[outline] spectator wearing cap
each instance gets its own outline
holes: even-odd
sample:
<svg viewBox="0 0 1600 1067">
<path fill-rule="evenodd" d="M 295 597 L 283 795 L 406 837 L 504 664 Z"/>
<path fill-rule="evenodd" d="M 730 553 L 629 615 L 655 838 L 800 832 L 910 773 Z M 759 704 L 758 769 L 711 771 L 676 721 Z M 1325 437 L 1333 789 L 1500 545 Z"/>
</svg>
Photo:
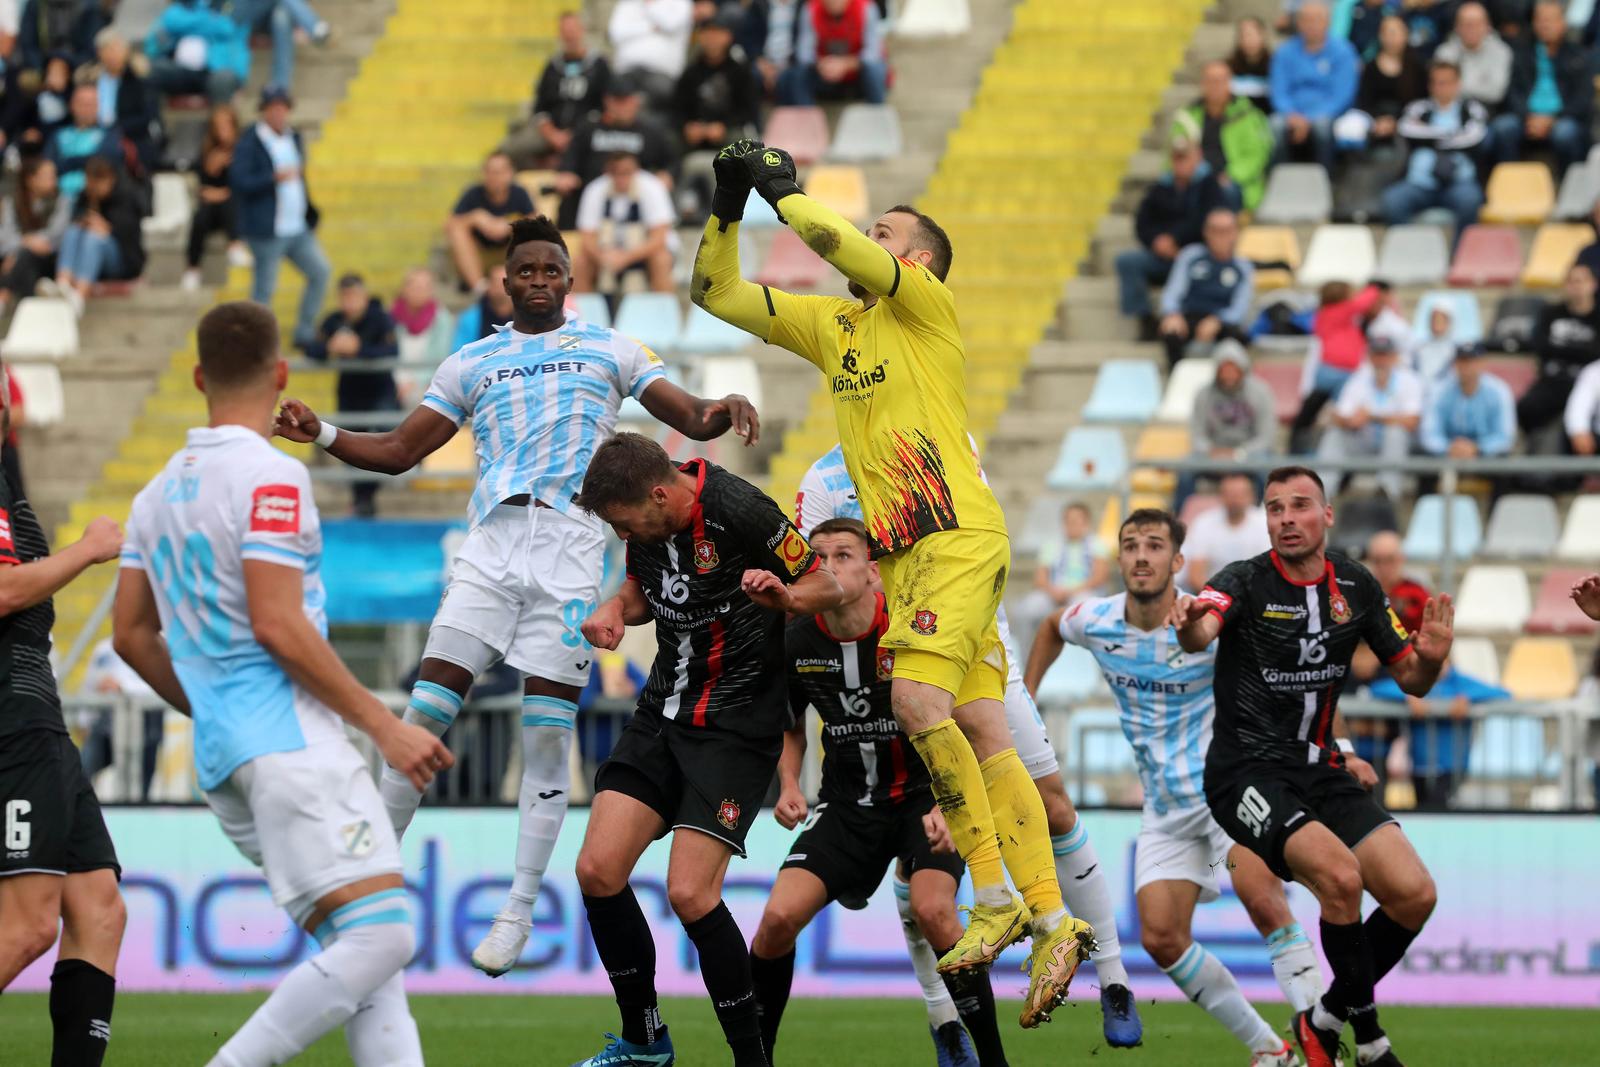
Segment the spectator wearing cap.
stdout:
<svg viewBox="0 0 1600 1067">
<path fill-rule="evenodd" d="M 1224 338 L 1212 350 L 1216 366 L 1214 379 L 1197 394 L 1189 419 L 1191 457 L 1224 461 L 1240 461 L 1271 455 L 1276 449 L 1278 425 L 1275 399 L 1270 387 L 1260 378 L 1252 374 L 1250 359 L 1243 344 L 1232 338 Z M 1196 488 L 1200 474 L 1185 472 L 1179 476 L 1174 505 L 1178 512 Z"/>
<path fill-rule="evenodd" d="M 79 73 L 80 80 L 92 80 L 96 87 L 99 121 L 102 126 L 117 128 L 134 146 L 140 162 L 148 174 L 158 163 L 159 147 L 164 140 L 157 96 L 130 65 L 131 53 L 127 40 L 115 29 L 108 27 L 98 32 L 94 39 L 98 62 Z"/>
<path fill-rule="evenodd" d="M 1160 329 L 1170 367 L 1177 363 L 1189 342 L 1212 343 L 1224 337 L 1245 341 L 1244 327 L 1254 292 L 1254 267 L 1249 261 L 1235 254 L 1239 229 L 1236 215 L 1225 207 L 1210 211 L 1203 222 L 1202 241 L 1183 248 L 1175 260 L 1160 300 L 1161 321 Z"/>
<path fill-rule="evenodd" d="M 1577 378 L 1585 368 L 1600 358 L 1600 310 L 1596 300 L 1597 285 L 1595 275 L 1583 263 L 1575 263 L 1568 271 L 1564 281 L 1562 299 L 1547 304 L 1541 310 L 1529 348 L 1539 361 L 1539 374 L 1517 405 L 1518 424 L 1532 451 L 1547 452 L 1562 450 L 1543 439 L 1545 432 L 1562 419 Z"/>
<path fill-rule="evenodd" d="M 1203 223 L 1215 208 L 1239 209 L 1238 189 L 1230 184 L 1226 188 L 1203 160 L 1199 145 L 1191 141 L 1173 141 L 1170 150 L 1170 171 L 1148 186 L 1137 208 L 1134 225 L 1139 247 L 1119 253 L 1114 262 L 1119 284 L 1119 304 L 1122 315 L 1140 320 L 1140 339 L 1153 342 L 1159 336 L 1158 321 L 1150 310 L 1149 286 L 1167 282 L 1175 259 L 1184 247 L 1203 241 Z"/>
<path fill-rule="evenodd" d="M 1438 388 L 1426 406 L 1420 428 L 1419 445 L 1429 455 L 1462 459 L 1501 456 L 1509 453 L 1516 437 L 1516 413 L 1512 391 L 1505 381 L 1484 369 L 1482 345 L 1471 344 L 1458 347 L 1454 365 L 1455 375 Z"/>
<path fill-rule="evenodd" d="M 1348 110 L 1354 102 L 1358 86 L 1360 63 L 1349 42 L 1329 35 L 1330 16 L 1327 6 L 1319 0 L 1306 0 L 1295 15 L 1297 34 L 1284 43 L 1272 57 L 1270 79 L 1273 127 L 1276 134 L 1280 159 L 1302 151 L 1331 171 L 1334 163 L 1333 120 Z"/>
<path fill-rule="evenodd" d="M 674 96 L 674 109 L 683 143 L 687 151 L 716 150 L 733 140 L 753 134 L 759 118 L 758 92 L 752 71 L 741 57 L 733 53 L 735 17 L 732 13 L 719 11 L 697 28 L 698 50 L 678 81 Z"/>
<path fill-rule="evenodd" d="M 445 226 L 445 236 L 463 289 L 474 293 L 483 291 L 485 263 L 503 260 L 513 221 L 534 214 L 535 208 L 529 192 L 516 182 L 512 160 L 508 154 L 497 150 L 487 157 L 482 168 L 481 181 L 462 191 Z"/>
<path fill-rule="evenodd" d="M 293 333 L 293 344 L 302 348 L 314 340 L 317 314 L 325 296 L 331 269 L 314 231 L 319 218 L 304 178 L 306 158 L 302 136 L 289 125 L 292 100 L 286 89 L 268 86 L 262 90 L 258 121 L 240 135 L 229 170 L 239 236 L 247 242 L 253 258 L 252 301 L 271 306 L 282 259 L 287 258 L 303 274 L 305 285 Z"/>
<path fill-rule="evenodd" d="M 203 94 L 213 103 L 228 102 L 248 78 L 250 61 L 246 32 L 228 15 L 212 8 L 202 0 L 174 0 L 163 11 L 146 37 L 145 48 L 151 62 L 149 82 L 168 95 Z"/>
<path fill-rule="evenodd" d="M 1225 61 L 1216 60 L 1206 64 L 1201 72 L 1199 101 L 1178 113 L 1171 131 L 1172 140 L 1198 144 L 1209 169 L 1238 187 L 1244 211 L 1254 210 L 1264 194 L 1267 172 L 1273 152 L 1274 139 L 1270 124 L 1262 112 L 1246 98 L 1233 95 L 1231 70 Z"/>
<path fill-rule="evenodd" d="M 881 13 L 871 0 L 811 0 L 798 13 L 793 60 L 779 81 L 778 96 L 781 103 L 799 106 L 813 106 L 818 98 L 859 100 L 879 105 L 886 100 L 888 75 Z"/>
<path fill-rule="evenodd" d="M 1533 8 L 1532 33 L 1515 47 L 1510 87 L 1505 100 L 1506 113 L 1495 119 L 1492 126 L 1497 162 L 1521 160 L 1529 142 L 1548 145 L 1557 156 L 1558 176 L 1587 152 L 1594 97 L 1592 63 L 1586 51 L 1577 43 L 1567 40 L 1567 25 L 1564 7 L 1560 0 L 1537 0 Z"/>
<path fill-rule="evenodd" d="M 598 117 L 579 126 L 564 154 L 554 185 L 563 196 L 559 224 L 563 230 L 575 229 L 579 192 L 603 174 L 607 160 L 617 152 L 635 155 L 644 169 L 650 171 L 671 189 L 677 160 L 671 137 L 657 123 L 641 114 L 643 100 L 639 88 L 631 76 L 619 74 L 612 77 L 603 96 L 603 109 Z"/>
<path fill-rule="evenodd" d="M 116 127 L 102 124 L 99 112 L 98 91 L 92 81 L 73 86 L 70 107 L 70 121 L 52 132 L 44 154 L 56 164 L 62 193 L 75 198 L 84 186 L 84 170 L 91 159 L 100 158 L 117 165 L 122 159 L 121 133 Z"/>
<path fill-rule="evenodd" d="M 1464 97 L 1478 102 L 1490 109 L 1497 109 L 1504 100 L 1509 89 L 1513 59 L 1512 49 L 1492 27 L 1487 11 L 1482 4 L 1469 0 L 1457 9 L 1453 35 L 1434 52 L 1434 61 L 1456 64 L 1461 76 L 1461 92 Z"/>
<path fill-rule="evenodd" d="M 632 75 L 656 106 L 665 106 L 671 100 L 674 87 L 685 66 L 693 19 L 692 0 L 618 0 L 612 10 L 608 30 L 612 51 L 612 65 L 615 73 Z"/>
<path fill-rule="evenodd" d="M 313 340 L 305 346 L 306 357 L 319 362 L 392 359 L 397 355 L 398 345 L 393 321 L 379 299 L 370 295 L 360 274 L 346 273 L 338 281 L 338 307 L 324 318 Z M 341 412 L 386 412 L 399 410 L 399 399 L 393 374 L 389 372 L 342 371 L 337 380 L 337 406 Z M 380 483 L 362 481 L 353 485 L 353 504 L 356 515 L 368 518 L 375 514 L 375 497 Z"/>
<path fill-rule="evenodd" d="M 1484 200 L 1475 159 L 1488 134 L 1489 115 L 1483 104 L 1460 95 L 1460 72 L 1452 63 L 1435 62 L 1429 70 L 1429 95 L 1407 105 L 1399 121 L 1398 133 L 1410 149 L 1405 177 L 1386 188 L 1381 196 L 1385 220 L 1392 225 L 1408 223 L 1425 209 L 1443 207 L 1454 215 L 1457 238 L 1477 217 Z"/>
<path fill-rule="evenodd" d="M 675 227 L 677 216 L 669 191 L 655 176 L 641 169 L 637 158 L 627 153 L 617 153 L 607 162 L 606 171 L 583 191 L 576 218 L 580 239 L 573 272 L 574 292 L 619 292 L 624 276 L 631 271 L 644 271 L 651 291 L 674 292 L 673 264 L 679 249 Z"/>
<path fill-rule="evenodd" d="M 1345 383 L 1334 402 L 1332 423 L 1323 433 L 1317 452 L 1318 459 L 1335 461 L 1374 457 L 1387 461 L 1404 459 L 1411 453 L 1415 433 L 1420 425 L 1424 402 L 1424 389 L 1419 375 L 1404 365 L 1393 339 L 1379 335 L 1370 340 L 1367 360 Z M 1403 489 L 1402 474 L 1391 470 L 1378 473 L 1378 485 L 1393 500 L 1400 500 Z M 1320 473 L 1330 496 L 1337 493 L 1345 473 L 1336 466 Z"/>
<path fill-rule="evenodd" d="M 80 316 L 96 282 L 139 278 L 146 261 L 142 232 L 142 198 L 112 162 L 96 156 L 85 167 L 83 187 L 74 204 L 73 217 L 63 237 L 57 261 L 56 286 Z"/>
<path fill-rule="evenodd" d="M 546 64 L 536 85 L 531 117 L 508 135 L 500 148 L 512 158 L 517 169 L 529 169 L 545 165 L 566 151 L 579 124 L 598 115 L 611 70 L 607 57 L 588 47 L 583 19 L 576 11 L 562 13 L 558 23 L 559 50 Z"/>
</svg>

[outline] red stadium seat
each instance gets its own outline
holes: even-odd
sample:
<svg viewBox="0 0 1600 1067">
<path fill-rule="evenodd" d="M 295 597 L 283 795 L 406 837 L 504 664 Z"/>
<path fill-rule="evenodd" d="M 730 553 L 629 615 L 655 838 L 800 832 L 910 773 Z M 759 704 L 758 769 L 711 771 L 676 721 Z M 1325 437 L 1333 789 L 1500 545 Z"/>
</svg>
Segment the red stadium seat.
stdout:
<svg viewBox="0 0 1600 1067">
<path fill-rule="evenodd" d="M 766 261 L 756 278 L 760 284 L 784 288 L 814 289 L 821 283 L 828 265 L 790 229 L 784 228 L 776 232 Z"/>
<path fill-rule="evenodd" d="M 1276 409 L 1280 422 L 1287 423 L 1292 422 L 1302 406 L 1300 387 L 1303 368 L 1299 361 L 1257 361 L 1252 371 L 1270 386 L 1276 400 Z"/>
<path fill-rule="evenodd" d="M 1522 247 L 1516 228 L 1511 226 L 1479 224 L 1468 227 L 1463 233 L 1449 272 L 1448 284 L 1459 287 L 1513 286 L 1519 280 L 1523 261 Z"/>
<path fill-rule="evenodd" d="M 1485 369 L 1504 380 L 1511 389 L 1515 398 L 1520 399 L 1528 390 L 1537 376 L 1538 370 L 1537 361 L 1531 357 L 1508 356 L 1483 360 Z"/>
<path fill-rule="evenodd" d="M 1533 609 L 1526 626 L 1528 632 L 1546 634 L 1587 635 L 1594 633 L 1599 626 L 1579 610 L 1569 597 L 1569 590 L 1589 572 L 1572 569 L 1556 569 L 1548 572 L 1540 583 Z"/>
<path fill-rule="evenodd" d="M 1220 500 L 1216 495 L 1196 493 L 1188 497 L 1183 507 L 1180 517 L 1181 521 L 1187 526 L 1191 526 L 1199 516 L 1220 506 Z"/>
<path fill-rule="evenodd" d="M 798 164 L 807 165 L 817 162 L 825 155 L 829 146 L 830 138 L 826 116 L 820 107 L 783 107 L 773 108 L 762 136 L 765 144 L 787 150 Z"/>
</svg>

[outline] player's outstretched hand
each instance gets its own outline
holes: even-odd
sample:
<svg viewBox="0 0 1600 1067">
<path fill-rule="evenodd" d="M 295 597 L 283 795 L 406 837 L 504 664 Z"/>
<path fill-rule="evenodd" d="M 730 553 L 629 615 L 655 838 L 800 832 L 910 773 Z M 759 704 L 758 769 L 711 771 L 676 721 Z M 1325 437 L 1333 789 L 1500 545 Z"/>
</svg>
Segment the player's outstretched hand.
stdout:
<svg viewBox="0 0 1600 1067">
<path fill-rule="evenodd" d="M 923 828 L 932 852 L 940 854 L 952 854 L 956 852 L 955 844 L 939 807 L 935 804 L 923 818 Z"/>
<path fill-rule="evenodd" d="M 746 447 L 753 446 L 758 441 L 760 434 L 759 414 L 753 404 L 744 396 L 737 394 L 730 394 L 712 404 L 707 411 L 708 417 L 713 418 L 726 415 L 735 434 L 744 438 Z"/>
<path fill-rule="evenodd" d="M 788 612 L 792 598 L 789 587 L 770 571 L 751 569 L 744 573 L 741 584 L 742 589 L 752 602 L 771 611 Z"/>
<path fill-rule="evenodd" d="M 801 192 L 796 180 L 797 174 L 795 162 L 790 154 L 781 148 L 766 147 L 759 151 L 753 151 L 741 156 L 756 192 L 776 210 L 779 201 L 789 195 Z"/>
<path fill-rule="evenodd" d="M 107 516 L 99 516 L 92 520 L 86 527 L 79 541 L 90 553 L 94 563 L 103 563 L 117 558 L 120 554 L 123 542 L 123 533 L 118 523 Z"/>
<path fill-rule="evenodd" d="M 1209 610 L 1208 605 L 1197 597 L 1186 595 L 1179 595 L 1175 600 L 1169 615 L 1168 623 L 1180 630 L 1197 622 L 1205 616 Z"/>
<path fill-rule="evenodd" d="M 581 635 L 594 647 L 606 650 L 616 650 L 625 633 L 626 626 L 621 605 L 613 598 L 603 603 L 580 626 Z"/>
<path fill-rule="evenodd" d="M 282 401 L 274 426 L 274 434 L 298 443 L 313 443 L 321 430 L 320 419 L 308 406 L 298 399 L 286 398 Z"/>
<path fill-rule="evenodd" d="M 774 817 L 786 830 L 791 830 L 804 821 L 808 813 L 808 805 L 804 794 L 798 788 L 784 787 L 781 792 L 774 809 Z"/>
<path fill-rule="evenodd" d="M 1570 592 L 1570 597 L 1584 613 L 1592 619 L 1600 620 L 1600 574 L 1591 574 L 1573 586 Z"/>
<path fill-rule="evenodd" d="M 452 766 L 455 762 L 453 756 L 440 740 L 423 727 L 395 719 L 392 727 L 374 739 L 386 763 L 406 776 L 414 787 L 420 791 L 425 790 L 437 773 Z"/>
<path fill-rule="evenodd" d="M 1436 598 L 1429 598 L 1424 605 L 1421 625 L 1412 638 L 1414 650 L 1420 658 L 1436 664 L 1443 663 L 1448 657 L 1453 641 L 1453 629 L 1454 609 L 1452 599 L 1449 594 L 1441 594 Z"/>
</svg>

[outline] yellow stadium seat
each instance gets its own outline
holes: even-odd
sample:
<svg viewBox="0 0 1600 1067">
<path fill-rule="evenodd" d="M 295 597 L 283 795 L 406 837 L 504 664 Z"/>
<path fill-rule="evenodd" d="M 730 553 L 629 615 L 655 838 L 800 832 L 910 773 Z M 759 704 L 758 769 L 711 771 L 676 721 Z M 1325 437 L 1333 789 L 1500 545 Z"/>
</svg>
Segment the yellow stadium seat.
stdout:
<svg viewBox="0 0 1600 1067">
<path fill-rule="evenodd" d="M 1534 225 L 1544 222 L 1555 205 L 1555 190 L 1548 166 L 1541 162 L 1508 162 L 1497 165 L 1490 175 L 1485 192 L 1485 203 L 1479 216 L 1483 222 Z"/>
<path fill-rule="evenodd" d="M 1120 498 L 1111 497 L 1106 504 L 1098 530 L 1100 542 L 1114 553 L 1115 547 L 1119 542 L 1118 536 L 1123 517 Z M 1169 502 L 1168 498 L 1152 494 L 1135 492 L 1129 496 L 1129 513 L 1144 508 L 1166 508 Z"/>
<path fill-rule="evenodd" d="M 1130 478 L 1131 488 L 1138 492 L 1170 494 L 1176 484 L 1176 475 L 1170 471 L 1136 466 L 1142 461 L 1180 459 L 1190 455 L 1189 433 L 1186 427 L 1177 426 L 1151 425 L 1145 428 L 1138 438 L 1134 452 L 1135 467 Z"/>
<path fill-rule="evenodd" d="M 1294 230 L 1286 226 L 1248 226 L 1241 232 L 1236 254 L 1258 265 L 1254 281 L 1257 292 L 1292 286 L 1294 272 L 1298 270 L 1301 262 L 1301 251 Z M 1285 263 L 1287 268 L 1263 268 L 1258 266 L 1265 263 Z"/>
<path fill-rule="evenodd" d="M 1538 701 L 1567 699 L 1575 693 L 1578 682 L 1577 667 L 1571 644 L 1567 639 L 1554 637 L 1521 637 L 1512 645 L 1502 673 L 1501 684 L 1518 700 Z"/>
<path fill-rule="evenodd" d="M 854 166 L 818 166 L 813 168 L 806 179 L 805 192 L 853 222 L 862 223 L 867 219 L 870 210 L 865 177 L 861 169 Z"/>
<path fill-rule="evenodd" d="M 1569 223 L 1546 223 L 1537 230 L 1522 276 L 1522 285 L 1531 288 L 1552 288 L 1561 284 L 1579 251 L 1595 240 L 1594 230 L 1587 224 Z"/>
</svg>

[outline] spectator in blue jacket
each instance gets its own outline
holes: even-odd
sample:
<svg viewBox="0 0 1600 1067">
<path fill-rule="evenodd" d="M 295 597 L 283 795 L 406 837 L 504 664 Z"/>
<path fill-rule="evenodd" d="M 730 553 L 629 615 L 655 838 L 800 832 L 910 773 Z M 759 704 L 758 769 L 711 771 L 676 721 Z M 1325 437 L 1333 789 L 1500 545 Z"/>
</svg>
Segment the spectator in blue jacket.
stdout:
<svg viewBox="0 0 1600 1067">
<path fill-rule="evenodd" d="M 1495 119 L 1492 126 L 1496 161 L 1520 160 L 1528 142 L 1547 144 L 1554 151 L 1560 173 L 1587 153 L 1593 108 L 1593 70 L 1589 56 L 1581 46 L 1568 40 L 1565 10 L 1560 0 L 1538 0 L 1533 10 L 1531 39 L 1519 40 L 1514 50 L 1510 87 L 1505 100 L 1506 113 Z"/>
<path fill-rule="evenodd" d="M 1240 227 L 1235 213 L 1223 207 L 1210 211 L 1204 222 L 1202 242 L 1186 246 L 1176 258 L 1161 298 L 1161 333 L 1170 367 L 1182 357 L 1190 340 L 1210 344 L 1226 336 L 1247 344 L 1244 328 L 1254 291 L 1254 266 L 1235 252 Z"/>
<path fill-rule="evenodd" d="M 1312 159 L 1331 171 L 1334 161 L 1333 121 L 1351 107 L 1357 94 L 1360 71 L 1359 59 L 1349 41 L 1329 36 L 1329 9 L 1319 0 L 1308 0 L 1300 6 L 1295 18 L 1298 35 L 1284 43 L 1273 56 L 1270 75 L 1273 126 L 1278 138 L 1280 160 L 1298 152 L 1308 152 Z"/>
<path fill-rule="evenodd" d="M 1484 348 L 1476 343 L 1459 347 L 1454 363 L 1455 379 L 1442 382 L 1430 399 L 1421 423 L 1419 442 L 1425 453 L 1459 459 L 1500 456 L 1508 454 L 1515 440 L 1517 425 L 1513 394 L 1507 383 L 1483 368 Z"/>
<path fill-rule="evenodd" d="M 56 165 L 62 195 L 74 199 L 84 188 L 86 166 L 92 158 L 102 158 L 119 165 L 123 157 L 121 132 L 117 128 L 100 122 L 98 90 L 92 81 L 74 86 L 69 106 L 70 121 L 53 132 L 46 146 L 45 154 Z"/>
<path fill-rule="evenodd" d="M 241 135 L 228 171 L 235 206 L 237 234 L 247 242 L 254 260 L 251 300 L 271 305 L 281 259 L 288 258 L 304 275 L 305 285 L 293 334 L 293 344 L 303 349 L 312 339 L 331 273 L 330 265 L 314 233 L 318 218 L 304 178 L 305 152 L 301 136 L 288 125 L 292 101 L 288 91 L 271 85 L 262 89 L 258 121 Z"/>
<path fill-rule="evenodd" d="M 148 81 L 168 95 L 203 94 L 213 103 L 227 103 L 248 78 L 250 62 L 247 31 L 226 14 L 211 8 L 202 0 L 174 0 L 161 14 L 147 36 L 145 45 L 151 64 Z"/>
</svg>

